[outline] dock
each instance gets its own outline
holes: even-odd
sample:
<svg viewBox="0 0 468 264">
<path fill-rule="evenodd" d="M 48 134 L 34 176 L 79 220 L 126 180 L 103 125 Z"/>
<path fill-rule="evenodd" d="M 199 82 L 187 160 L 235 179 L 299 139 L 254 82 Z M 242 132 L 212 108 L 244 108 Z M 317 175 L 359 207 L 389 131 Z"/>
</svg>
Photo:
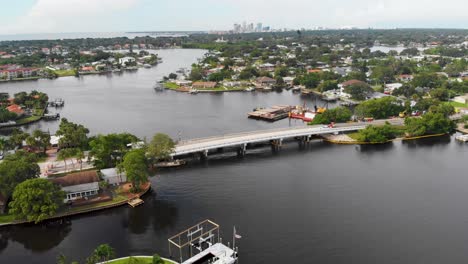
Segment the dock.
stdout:
<svg viewBox="0 0 468 264">
<path fill-rule="evenodd" d="M 135 198 L 133 199 L 128 201 L 128 204 L 134 208 L 139 205 L 143 204 L 145 202 L 141 199 L 139 198 Z"/>
<path fill-rule="evenodd" d="M 294 109 L 294 106 L 284 105 L 278 105 L 274 106 L 270 107 L 272 108 L 260 109 L 256 109 L 255 111 L 248 113 L 248 117 L 250 118 L 264 120 L 272 122 L 287 118 L 291 110 Z"/>
</svg>

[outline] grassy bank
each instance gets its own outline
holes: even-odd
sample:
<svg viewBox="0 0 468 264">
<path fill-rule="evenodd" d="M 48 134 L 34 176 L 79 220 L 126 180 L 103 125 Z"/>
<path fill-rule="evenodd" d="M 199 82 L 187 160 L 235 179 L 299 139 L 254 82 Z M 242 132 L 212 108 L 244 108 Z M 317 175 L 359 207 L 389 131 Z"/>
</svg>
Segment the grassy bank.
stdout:
<svg viewBox="0 0 468 264">
<path fill-rule="evenodd" d="M 164 85 L 165 88 L 173 90 L 177 89 L 180 87 L 175 83 L 169 82 L 165 82 Z"/>
<path fill-rule="evenodd" d="M 69 69 L 71 70 L 58 70 L 54 71 L 55 75 L 56 73 L 58 77 L 74 76 L 76 75 L 76 71 L 73 69 Z"/>
</svg>

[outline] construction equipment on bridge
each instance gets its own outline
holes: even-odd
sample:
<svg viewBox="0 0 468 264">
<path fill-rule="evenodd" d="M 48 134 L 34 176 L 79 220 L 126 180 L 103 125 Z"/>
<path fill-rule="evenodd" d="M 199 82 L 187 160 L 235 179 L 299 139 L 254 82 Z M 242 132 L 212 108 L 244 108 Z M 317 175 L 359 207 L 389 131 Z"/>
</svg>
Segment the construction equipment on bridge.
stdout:
<svg viewBox="0 0 468 264">
<path fill-rule="evenodd" d="M 233 237 L 233 247 L 231 248 L 223 244 L 219 234 L 219 225 L 210 220 L 205 220 L 175 235 L 168 239 L 169 247 L 169 253 L 172 259 L 173 248 L 176 247 L 178 252 L 177 260 L 184 264 L 199 264 L 203 263 L 224 264 L 234 264 L 238 258 L 237 249 L 235 246 L 235 240 L 241 237 L 234 232 Z M 189 258 L 188 259 L 184 261 L 185 258 Z"/>
</svg>

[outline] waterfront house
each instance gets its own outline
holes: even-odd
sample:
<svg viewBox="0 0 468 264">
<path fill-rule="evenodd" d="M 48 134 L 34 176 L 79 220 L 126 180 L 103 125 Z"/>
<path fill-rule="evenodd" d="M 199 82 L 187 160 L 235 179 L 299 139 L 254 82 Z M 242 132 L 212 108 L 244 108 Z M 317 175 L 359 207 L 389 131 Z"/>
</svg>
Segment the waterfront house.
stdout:
<svg viewBox="0 0 468 264">
<path fill-rule="evenodd" d="M 192 88 L 195 89 L 213 89 L 218 84 L 215 82 L 195 82 L 192 84 Z"/>
<path fill-rule="evenodd" d="M 276 84 L 276 80 L 273 79 L 269 77 L 264 76 L 256 79 L 256 86 L 261 88 L 262 87 L 269 87 L 275 84 Z"/>
<path fill-rule="evenodd" d="M 192 85 L 192 81 L 188 80 L 176 80 L 175 83 L 179 86 L 188 86 Z"/>
<path fill-rule="evenodd" d="M 125 57 L 119 59 L 119 63 L 122 65 L 124 65 L 136 62 L 135 58 L 131 57 L 127 57 L 129 56 Z"/>
<path fill-rule="evenodd" d="M 291 77 L 287 76 L 288 77 L 284 77 L 283 79 L 286 85 L 291 86 L 293 85 L 293 80 L 294 82 L 295 77 Z"/>
<path fill-rule="evenodd" d="M 21 116 L 25 114 L 25 111 L 21 108 L 22 107 L 16 104 L 12 104 L 5 108 L 9 111 L 9 112 L 17 114 L 19 116 Z"/>
<path fill-rule="evenodd" d="M 260 71 L 264 71 L 271 72 L 275 70 L 275 65 L 270 63 L 264 63 L 266 64 L 262 64 L 258 66 L 258 68 Z"/>
<path fill-rule="evenodd" d="M 74 173 L 69 174 L 65 176 L 52 179 L 51 181 L 56 184 L 60 186 L 63 191 L 66 192 L 66 197 L 65 202 L 71 201 L 82 198 L 98 194 L 99 188 L 99 178 L 96 170 L 91 171 L 85 171 Z"/>
<path fill-rule="evenodd" d="M 107 169 L 103 169 L 100 171 L 102 180 L 106 181 L 108 184 L 116 186 L 127 181 L 127 178 L 125 172 L 120 172 L 116 169 L 118 168 L 109 168 Z"/>
<path fill-rule="evenodd" d="M 399 75 L 396 79 L 402 82 L 408 82 L 413 80 L 413 75 L 409 74 L 403 74 Z"/>
</svg>

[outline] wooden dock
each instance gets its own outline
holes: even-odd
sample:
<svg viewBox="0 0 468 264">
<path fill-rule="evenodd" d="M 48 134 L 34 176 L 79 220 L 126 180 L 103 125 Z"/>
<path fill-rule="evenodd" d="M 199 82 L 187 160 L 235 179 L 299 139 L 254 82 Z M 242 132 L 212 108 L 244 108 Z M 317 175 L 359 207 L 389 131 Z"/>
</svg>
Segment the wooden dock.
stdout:
<svg viewBox="0 0 468 264">
<path fill-rule="evenodd" d="M 145 202 L 141 199 L 139 198 L 135 198 L 133 199 L 128 201 L 128 204 L 134 208 L 135 207 L 144 203 Z"/>
</svg>

